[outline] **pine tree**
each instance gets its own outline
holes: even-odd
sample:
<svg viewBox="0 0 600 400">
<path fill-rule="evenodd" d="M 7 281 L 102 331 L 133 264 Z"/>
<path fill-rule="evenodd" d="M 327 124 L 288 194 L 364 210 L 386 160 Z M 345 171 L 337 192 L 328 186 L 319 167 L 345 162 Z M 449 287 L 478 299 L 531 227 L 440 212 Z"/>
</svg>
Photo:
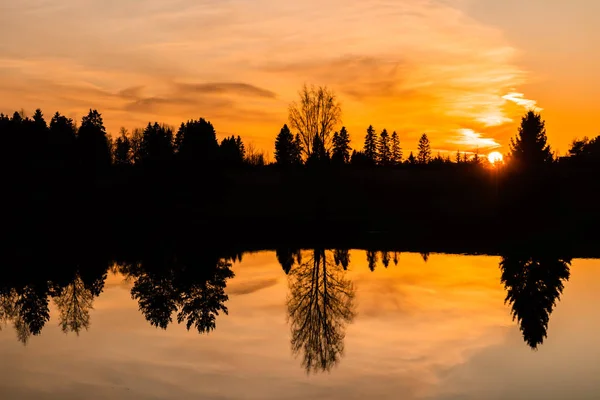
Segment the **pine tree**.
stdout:
<svg viewBox="0 0 600 400">
<path fill-rule="evenodd" d="M 297 150 L 295 149 L 296 145 L 294 138 L 286 123 L 282 128 L 276 139 L 275 144 L 275 156 L 276 164 L 280 166 L 289 166 L 294 164 L 296 160 L 296 156 Z"/>
<path fill-rule="evenodd" d="M 407 160 L 407 163 L 411 165 L 417 164 L 416 163 L 416 158 L 414 156 L 412 151 L 411 151 Z"/>
<path fill-rule="evenodd" d="M 462 162 L 461 158 L 461 154 L 459 150 L 457 150 L 456 156 L 455 160 L 456 164 L 460 164 Z"/>
<path fill-rule="evenodd" d="M 431 162 L 431 149 L 429 140 L 426 134 L 423 134 L 419 140 L 418 149 L 419 151 L 417 156 L 417 160 L 419 164 L 427 164 Z"/>
<path fill-rule="evenodd" d="M 391 161 L 391 156 L 390 141 L 388 133 L 384 128 L 380 135 L 380 138 L 378 142 L 378 163 L 383 166 L 388 166 Z"/>
<path fill-rule="evenodd" d="M 175 138 L 175 149 L 177 153 L 177 157 L 181 160 L 185 162 L 207 165 L 214 163 L 217 159 L 219 150 L 219 144 L 217 140 L 215 128 L 210 121 L 201 118 L 198 120 L 190 120 L 180 126 Z"/>
<path fill-rule="evenodd" d="M 369 162 L 373 165 L 375 165 L 378 159 L 377 144 L 377 139 L 374 127 L 371 124 L 367 130 L 367 134 L 365 138 L 364 147 L 364 153 Z"/>
<path fill-rule="evenodd" d="M 111 157 L 106 130 L 103 124 L 103 120 L 101 114 L 96 110 L 90 109 L 88 115 L 83 117 L 81 125 L 78 131 L 77 140 L 79 159 L 84 169 L 98 171 L 106 168 L 110 165 Z"/>
<path fill-rule="evenodd" d="M 518 134 L 515 138 L 511 139 L 510 148 L 510 159 L 523 167 L 537 166 L 552 162 L 553 158 L 550 147 L 547 143 L 547 139 L 545 125 L 545 121 L 541 120 L 541 115 L 530 110 L 522 119 Z"/>
<path fill-rule="evenodd" d="M 391 154 L 392 164 L 395 165 L 399 165 L 402 161 L 402 150 L 400 146 L 400 142 L 399 137 L 396 131 L 395 130 L 392 134 L 391 139 Z"/>
<path fill-rule="evenodd" d="M 333 137 L 332 162 L 339 165 L 348 164 L 350 161 L 351 154 L 350 139 L 349 135 L 345 127 L 342 127 L 339 133 L 337 131 Z"/>
</svg>

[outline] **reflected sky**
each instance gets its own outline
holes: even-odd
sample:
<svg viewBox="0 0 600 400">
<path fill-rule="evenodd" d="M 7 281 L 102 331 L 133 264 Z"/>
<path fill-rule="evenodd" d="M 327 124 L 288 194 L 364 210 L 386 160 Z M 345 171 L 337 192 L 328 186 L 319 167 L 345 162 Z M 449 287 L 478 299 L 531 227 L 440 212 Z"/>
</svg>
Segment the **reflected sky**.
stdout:
<svg viewBox="0 0 600 400">
<path fill-rule="evenodd" d="M 10 324 L 0 330 L 0 391 L 2 399 L 283 399 L 351 399 L 366 398 L 399 399 L 593 399 L 600 394 L 597 360 L 600 355 L 600 340 L 596 339 L 600 316 L 596 283 L 600 277 L 599 260 L 574 260 L 571 265 L 571 276 L 550 318 L 547 340 L 534 352 L 525 344 L 516 322 L 512 321 L 510 305 L 504 303 L 506 292 L 501 282 L 500 257 L 429 254 L 426 263 L 420 254 L 392 254 L 386 269 L 381 253 L 372 273 L 368 267 L 366 251 L 350 251 L 350 266 L 344 276 L 355 287 L 354 318 L 345 327 L 344 354 L 329 372 L 308 374 L 302 366 L 302 356 L 293 353 L 287 303 L 294 276 L 285 274 L 273 252 L 245 254 L 242 261 L 233 264 L 234 277 L 227 282 L 228 313 L 217 316 L 216 329 L 205 335 L 174 322 L 165 331 L 150 325 L 138 309 L 138 304 L 131 296 L 132 281 L 117 273 L 109 274 L 102 294 L 93 300 L 88 329 L 76 334 L 63 332 L 55 302 L 50 302 L 50 319 L 39 336 L 31 337 L 26 346 L 16 340 L 16 333 Z"/>
</svg>

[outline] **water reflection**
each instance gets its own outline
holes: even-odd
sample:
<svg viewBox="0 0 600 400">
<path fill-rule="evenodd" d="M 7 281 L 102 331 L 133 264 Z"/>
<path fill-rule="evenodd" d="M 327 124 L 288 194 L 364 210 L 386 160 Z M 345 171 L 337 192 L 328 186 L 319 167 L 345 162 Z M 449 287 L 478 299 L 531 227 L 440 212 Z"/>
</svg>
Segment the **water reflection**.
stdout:
<svg viewBox="0 0 600 400">
<path fill-rule="evenodd" d="M 91 327 L 90 315 L 95 299 L 102 294 L 108 271 L 123 274 L 131 284 L 131 298 L 137 302 L 139 310 L 151 326 L 166 329 L 175 322 L 203 334 L 216 329 L 219 315 L 228 313 L 226 288 L 229 280 L 233 278 L 232 263 L 242 261 L 242 253 L 228 254 L 216 251 L 164 248 L 149 245 L 146 253 L 128 254 L 113 261 L 108 257 L 94 256 L 59 258 L 51 260 L 32 259 L 11 268 L 3 268 L 0 277 L 0 327 L 12 325 L 20 342 L 26 345 L 32 336 L 39 335 L 50 319 L 50 310 L 53 303 L 57 311 L 58 324 L 63 332 L 79 335 Z M 399 262 L 400 252 L 367 250 L 366 257 L 352 257 L 348 249 L 327 250 L 320 248 L 304 251 L 292 247 L 276 249 L 276 257 L 288 280 L 287 310 L 292 350 L 308 373 L 329 371 L 344 357 L 344 340 L 347 326 L 352 323 L 356 313 L 355 288 L 346 273 L 353 261 L 356 268 L 374 271 L 378 267 L 391 268 Z M 570 275 L 571 258 L 534 251 L 508 251 L 500 255 L 501 282 L 506 290 L 506 300 L 528 346 L 537 349 L 547 336 L 550 317 Z M 425 263 L 431 255 L 423 251 L 421 255 Z M 37 265 L 48 265 L 41 271 Z"/>
<path fill-rule="evenodd" d="M 131 292 L 132 298 L 138 301 L 139 309 L 151 325 L 165 329 L 173 320 L 175 313 L 178 324 L 184 323 L 188 331 L 193 327 L 200 333 L 207 333 L 216 328 L 216 319 L 220 312 L 227 314 L 228 310 L 225 304 L 228 299 L 225 290 L 228 279 L 233 278 L 234 274 L 231 268 L 231 261 L 214 257 L 196 257 L 190 258 L 175 259 L 170 266 L 163 268 L 147 267 L 142 263 L 121 266 L 121 272 L 134 282 Z"/>
<path fill-rule="evenodd" d="M 513 318 L 517 320 L 525 341 L 531 348 L 535 349 L 542 344 L 547 335 L 549 319 L 554 307 L 559 300 L 563 290 L 565 281 L 569 280 L 571 259 L 563 257 L 514 252 L 502 255 L 500 266 L 502 273 L 501 280 L 507 292 L 506 301 L 511 305 Z"/>
<path fill-rule="evenodd" d="M 291 345 L 294 354 L 302 356 L 302 365 L 308 373 L 313 372 L 328 371 L 342 358 L 344 351 L 344 341 L 346 325 L 352 322 L 355 315 L 355 290 L 353 284 L 345 278 L 345 270 L 349 261 L 349 256 L 347 252 L 332 252 L 321 249 L 313 249 L 306 260 L 293 268 L 289 275 L 289 294 L 287 302 L 288 314 L 292 334 Z"/>
</svg>

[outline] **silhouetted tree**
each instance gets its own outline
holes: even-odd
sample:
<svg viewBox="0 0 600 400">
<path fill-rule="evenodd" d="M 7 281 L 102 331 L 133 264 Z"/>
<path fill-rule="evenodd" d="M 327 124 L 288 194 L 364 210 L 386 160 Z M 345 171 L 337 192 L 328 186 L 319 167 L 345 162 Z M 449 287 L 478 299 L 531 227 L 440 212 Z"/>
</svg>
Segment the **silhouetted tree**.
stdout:
<svg viewBox="0 0 600 400">
<path fill-rule="evenodd" d="M 384 128 L 380 135 L 378 143 L 378 152 L 377 150 L 379 164 L 383 166 L 387 166 L 391 164 L 392 158 L 392 154 L 390 146 L 390 139 L 387 130 Z"/>
<path fill-rule="evenodd" d="M 203 118 L 197 120 L 190 120 L 185 123 L 182 123 L 175 137 L 175 146 L 178 158 L 183 161 L 188 163 L 192 162 L 198 164 L 209 165 L 214 164 L 217 159 L 219 147 L 214 126 Z"/>
<path fill-rule="evenodd" d="M 572 143 L 571 147 L 568 152 L 569 157 L 574 160 L 580 162 L 589 162 L 591 161 L 596 162 L 600 161 L 600 136 L 590 139 L 585 137 L 581 140 L 575 139 Z"/>
<path fill-rule="evenodd" d="M 145 163 L 169 162 L 173 157 L 173 134 L 172 129 L 156 122 L 153 124 L 149 123 L 143 133 L 141 147 L 141 161 Z"/>
<path fill-rule="evenodd" d="M 109 167 L 111 160 L 111 155 L 105 129 L 101 115 L 97 110 L 90 110 L 88 115 L 83 117 L 77 136 L 77 144 L 79 156 L 79 161 L 85 170 L 94 170 L 99 171 L 104 170 Z"/>
<path fill-rule="evenodd" d="M 541 118 L 541 115 L 530 110 L 522 119 L 518 134 L 515 138 L 511 139 L 510 148 L 510 160 L 520 166 L 525 167 L 539 166 L 548 163 L 552 162 L 553 158 L 550 148 L 547 142 L 545 123 Z"/>
<path fill-rule="evenodd" d="M 132 164 L 131 144 L 130 140 L 127 135 L 127 132 L 125 128 L 121 128 L 121 135 L 116 139 L 114 149 L 114 163 L 117 165 L 128 165 Z"/>
<path fill-rule="evenodd" d="M 395 130 L 392 134 L 391 139 L 391 160 L 393 165 L 400 165 L 402 161 L 403 156 L 401 147 L 399 137 L 396 131 Z"/>
<path fill-rule="evenodd" d="M 345 279 L 343 271 L 331 260 L 331 256 L 324 250 L 315 249 L 310 259 L 294 268 L 289 276 L 290 292 L 287 302 L 288 314 L 292 334 L 291 343 L 292 349 L 295 355 L 302 355 L 302 364 L 307 373 L 325 371 L 329 371 L 339 360 L 343 356 L 344 348 L 345 326 L 352 321 L 355 315 L 354 307 L 354 288 L 351 282 Z"/>
<path fill-rule="evenodd" d="M 306 166 L 320 166 L 327 165 L 330 159 L 329 154 L 322 142 L 319 136 L 315 136 L 313 142 L 312 148 L 312 152 L 306 161 Z"/>
<path fill-rule="evenodd" d="M 220 158 L 221 162 L 225 165 L 232 166 L 239 166 L 244 163 L 245 155 L 245 147 L 240 136 L 238 134 L 237 138 L 233 136 L 228 138 L 224 138 L 221 143 L 219 148 Z"/>
<path fill-rule="evenodd" d="M 407 162 L 408 164 L 413 165 L 417 162 L 415 157 L 414 156 L 412 151 L 411 151 L 408 158 L 407 157 Z"/>
<path fill-rule="evenodd" d="M 77 144 L 76 129 L 72 119 L 66 117 L 56 112 L 56 114 L 52 117 L 49 128 L 50 140 L 50 153 L 54 159 L 54 163 L 59 166 L 65 168 L 69 168 L 73 167 L 76 161 L 76 142 Z"/>
<path fill-rule="evenodd" d="M 431 160 L 431 149 L 429 140 L 426 134 L 423 134 L 419 140 L 418 149 L 417 162 L 420 164 L 428 164 Z"/>
<path fill-rule="evenodd" d="M 399 256 L 398 252 L 394 252 L 393 261 L 395 266 L 397 266 L 399 261 Z"/>
<path fill-rule="evenodd" d="M 518 321 L 524 340 L 531 348 L 536 349 L 538 345 L 542 344 L 547 335 L 549 317 L 564 288 L 564 281 L 569 280 L 571 259 L 563 257 L 528 255 L 518 253 L 504 254 L 500 263 L 502 274 L 501 280 L 507 291 L 506 302 L 511 304 L 513 318 Z"/>
<path fill-rule="evenodd" d="M 367 159 L 371 165 L 375 165 L 378 159 L 378 153 L 377 138 L 375 130 L 371 124 L 367 130 L 367 134 L 365 138 L 364 147 L 364 153 Z"/>
<path fill-rule="evenodd" d="M 291 166 L 300 164 L 300 157 L 301 151 L 298 147 L 298 143 L 292 134 L 287 125 L 284 125 L 277 137 L 275 143 L 275 160 L 277 165 L 282 166 Z M 299 139 L 298 135 L 297 139 Z"/>
<path fill-rule="evenodd" d="M 420 254 L 424 262 L 427 263 L 429 258 L 430 253 L 428 252 L 421 252 Z"/>
<path fill-rule="evenodd" d="M 462 162 L 461 155 L 460 151 L 458 149 L 455 157 L 455 162 L 456 164 L 460 164 Z"/>
<path fill-rule="evenodd" d="M 349 164 L 351 155 L 350 139 L 349 135 L 345 127 L 342 127 L 339 133 L 337 131 L 333 137 L 332 160 L 334 164 L 340 165 Z"/>
<path fill-rule="evenodd" d="M 318 137 L 325 150 L 329 152 L 331 145 L 332 133 L 341 120 L 341 107 L 334 92 L 325 87 L 317 87 L 304 85 L 299 92 L 300 100 L 291 104 L 289 108 L 289 120 L 291 128 L 297 131 L 302 141 L 302 149 L 307 159 L 312 154 L 315 141 L 315 137 Z"/>
</svg>

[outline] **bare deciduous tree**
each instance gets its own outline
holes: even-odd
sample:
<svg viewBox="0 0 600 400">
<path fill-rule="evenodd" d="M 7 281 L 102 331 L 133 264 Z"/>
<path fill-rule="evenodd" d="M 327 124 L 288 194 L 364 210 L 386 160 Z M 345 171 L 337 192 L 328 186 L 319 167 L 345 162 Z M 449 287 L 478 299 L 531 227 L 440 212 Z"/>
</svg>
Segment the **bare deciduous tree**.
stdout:
<svg viewBox="0 0 600 400">
<path fill-rule="evenodd" d="M 297 131 L 301 138 L 304 156 L 308 157 L 313 153 L 312 149 L 315 136 L 318 136 L 321 141 L 325 146 L 325 150 L 330 150 L 332 135 L 336 126 L 341 123 L 341 107 L 334 92 L 326 87 L 319 86 L 319 87 L 304 85 L 299 92 L 300 100 L 291 104 L 289 108 L 289 120 L 291 128 Z"/>
</svg>

